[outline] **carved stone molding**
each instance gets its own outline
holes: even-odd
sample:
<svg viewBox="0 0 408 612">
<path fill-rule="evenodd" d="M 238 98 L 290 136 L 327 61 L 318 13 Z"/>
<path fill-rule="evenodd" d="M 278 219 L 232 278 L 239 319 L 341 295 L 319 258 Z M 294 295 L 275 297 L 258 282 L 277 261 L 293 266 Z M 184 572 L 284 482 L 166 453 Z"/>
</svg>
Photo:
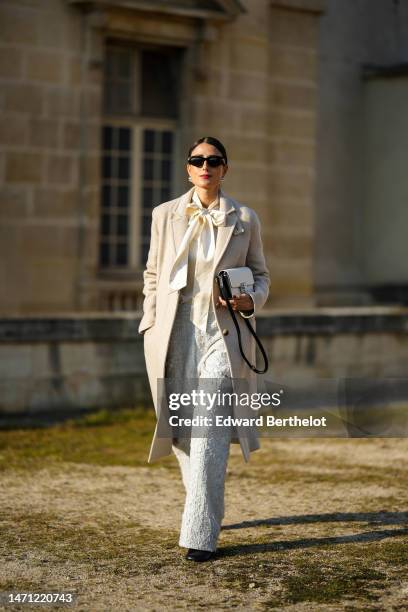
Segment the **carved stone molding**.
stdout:
<svg viewBox="0 0 408 612">
<path fill-rule="evenodd" d="M 322 13 L 326 10 L 327 6 L 327 0 L 270 0 L 270 6 L 274 8 L 283 8 L 301 11 L 317 13 Z"/>
<path fill-rule="evenodd" d="M 181 17 L 189 17 L 205 19 L 212 19 L 224 21 L 232 20 L 240 14 L 247 12 L 245 8 L 239 0 L 133 0 L 67 0 L 68 4 L 80 6 L 88 10 L 94 10 L 99 8 L 106 9 L 122 9 L 169 14 Z"/>
</svg>

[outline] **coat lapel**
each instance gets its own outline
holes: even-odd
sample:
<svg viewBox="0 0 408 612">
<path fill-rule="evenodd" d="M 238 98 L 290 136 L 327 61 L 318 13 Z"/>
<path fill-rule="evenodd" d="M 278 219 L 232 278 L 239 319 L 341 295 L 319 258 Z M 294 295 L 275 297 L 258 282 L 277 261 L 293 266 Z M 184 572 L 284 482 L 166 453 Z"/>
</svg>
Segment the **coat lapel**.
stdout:
<svg viewBox="0 0 408 612">
<path fill-rule="evenodd" d="M 220 193 L 220 211 L 227 212 L 233 209 L 233 211 L 226 215 L 225 225 L 218 226 L 215 253 L 214 255 L 213 270 L 215 270 L 228 245 L 231 238 L 238 219 L 237 211 L 233 200 L 231 199 L 221 190 Z"/>
<path fill-rule="evenodd" d="M 218 226 L 217 231 L 217 236 L 213 267 L 215 269 L 224 253 L 230 240 L 237 222 L 237 211 L 235 202 L 224 193 L 222 189 L 220 191 L 220 211 L 227 212 L 233 210 L 226 217 L 225 225 Z M 171 223 L 173 236 L 174 256 L 175 258 L 188 225 L 188 220 L 185 214 L 185 207 L 191 202 L 194 186 L 189 191 L 184 194 L 178 199 L 171 215 Z"/>
<path fill-rule="evenodd" d="M 188 226 L 188 220 L 185 214 L 185 208 L 191 200 L 194 189 L 194 187 L 181 196 L 177 200 L 171 216 L 171 222 L 173 238 L 174 254 L 174 258 L 175 258 L 184 235 Z"/>
</svg>

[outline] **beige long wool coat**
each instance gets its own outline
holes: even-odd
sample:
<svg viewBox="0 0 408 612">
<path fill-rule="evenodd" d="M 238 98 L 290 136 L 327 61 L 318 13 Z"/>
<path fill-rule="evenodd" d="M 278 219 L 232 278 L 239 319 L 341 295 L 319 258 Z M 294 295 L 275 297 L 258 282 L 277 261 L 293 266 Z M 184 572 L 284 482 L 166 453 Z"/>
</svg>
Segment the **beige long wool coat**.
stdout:
<svg viewBox="0 0 408 612">
<path fill-rule="evenodd" d="M 157 205 L 152 212 L 151 241 L 144 277 L 144 295 L 143 314 L 138 331 L 144 335 L 144 349 L 147 372 L 158 422 L 155 429 L 148 459 L 149 463 L 172 453 L 172 435 L 168 420 L 169 411 L 162 392 L 165 366 L 169 342 L 179 300 L 179 290 L 169 289 L 169 275 L 180 244 L 187 228 L 188 221 L 184 211 L 191 199 L 194 187 L 188 191 L 176 199 Z M 213 263 L 213 284 L 212 299 L 215 308 L 220 293 L 215 277 L 221 269 L 245 266 L 251 267 L 256 285 L 252 294 L 255 316 L 249 319 L 256 330 L 256 316 L 266 302 L 269 293 L 270 277 L 265 261 L 261 237 L 260 221 L 255 211 L 249 207 L 239 203 L 220 190 L 220 210 L 226 212 L 232 207 L 234 211 L 226 216 L 225 226 L 218 226 L 215 253 Z M 250 369 L 240 354 L 237 333 L 228 309 L 218 306 L 215 310 L 219 328 L 223 334 L 233 379 L 247 379 L 247 393 L 257 393 L 257 374 Z M 244 461 L 249 461 L 250 452 L 260 448 L 258 432 L 255 426 L 249 427 L 237 427 L 232 443 L 240 443 Z M 256 344 L 243 319 L 237 311 L 237 319 L 240 325 L 242 344 L 250 363 L 255 363 Z M 248 407 L 234 406 L 232 415 L 254 417 L 258 416 L 257 412 Z"/>
</svg>

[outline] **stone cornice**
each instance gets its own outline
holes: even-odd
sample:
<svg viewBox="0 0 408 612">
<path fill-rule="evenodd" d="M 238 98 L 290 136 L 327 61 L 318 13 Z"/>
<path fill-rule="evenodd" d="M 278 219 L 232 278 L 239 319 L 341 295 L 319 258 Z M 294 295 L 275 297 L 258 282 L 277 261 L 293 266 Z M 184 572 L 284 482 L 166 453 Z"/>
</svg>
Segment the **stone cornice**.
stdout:
<svg viewBox="0 0 408 612">
<path fill-rule="evenodd" d="M 306 12 L 318 13 L 322 13 L 326 10 L 327 6 L 327 0 L 270 0 L 270 6 Z"/>
<path fill-rule="evenodd" d="M 0 316 L 0 343 L 70 341 L 105 341 L 122 339 L 128 341 L 143 338 L 138 332 L 140 314 L 130 313 L 94 313 L 26 316 Z M 305 335 L 335 335 L 341 333 L 361 334 L 370 333 L 406 333 L 408 329 L 408 308 L 404 307 L 387 308 L 375 307 L 353 308 L 319 308 L 309 311 L 267 313 L 257 316 L 257 332 L 264 338 L 288 334 Z"/>
<path fill-rule="evenodd" d="M 168 0 L 66 0 L 70 5 L 74 5 L 90 10 L 122 9 L 133 10 L 155 13 L 160 13 L 182 17 L 222 20 L 230 20 L 247 11 L 239 0 L 212 0 L 208 2 L 200 2 L 199 0 L 190 2 L 180 2 Z"/>
</svg>

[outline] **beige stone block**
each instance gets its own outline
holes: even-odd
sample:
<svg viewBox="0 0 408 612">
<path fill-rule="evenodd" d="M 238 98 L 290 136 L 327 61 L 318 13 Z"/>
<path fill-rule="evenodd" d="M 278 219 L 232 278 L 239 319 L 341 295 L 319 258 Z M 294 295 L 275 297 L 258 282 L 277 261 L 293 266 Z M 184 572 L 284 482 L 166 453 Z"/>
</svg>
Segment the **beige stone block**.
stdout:
<svg viewBox="0 0 408 612">
<path fill-rule="evenodd" d="M 71 212 L 72 215 L 76 217 L 78 210 L 79 201 L 80 197 L 79 188 L 75 188 L 73 189 L 68 189 L 63 191 L 61 196 L 62 200 L 62 208 L 67 211 L 67 213 Z"/>
<path fill-rule="evenodd" d="M 100 191 L 100 183 L 93 188 L 89 188 L 87 191 L 86 200 L 88 217 L 95 222 L 99 223 L 100 205 L 100 200 L 101 196 Z"/>
<path fill-rule="evenodd" d="M 41 115 L 43 108 L 43 90 L 41 86 L 21 83 L 11 84 L 4 84 L 3 87 L 5 98 L 5 110 L 15 112 L 25 112 L 37 115 Z"/>
<path fill-rule="evenodd" d="M 33 259 L 38 258 L 54 257 L 59 258 L 63 257 L 67 259 L 71 258 L 75 259 L 77 255 L 77 242 L 78 232 L 77 227 L 70 225 L 50 224 L 49 222 L 42 225 L 39 224 L 21 227 L 21 231 L 24 241 L 22 249 L 25 256 Z"/>
<path fill-rule="evenodd" d="M 32 350 L 31 346 L 24 346 L 9 344 L 0 345 L 0 379 L 11 379 L 16 380 L 16 385 L 21 383 L 17 379 L 23 379 L 32 376 Z"/>
<path fill-rule="evenodd" d="M 21 228 L 18 224 L 7 224 L 2 221 L 0 228 L 0 274 L 1 286 L 8 289 L 2 291 L 0 302 L 0 313 L 13 313 L 19 306 L 21 299 L 23 299 L 25 289 L 27 282 L 27 263 L 24 259 L 22 252 L 23 242 Z"/>
<path fill-rule="evenodd" d="M 268 66 L 269 54 L 268 41 L 266 37 L 242 37 L 232 38 L 230 44 L 230 69 L 235 70 L 243 70 L 255 72 L 267 73 L 269 70 Z"/>
<path fill-rule="evenodd" d="M 225 24 L 222 30 L 222 35 L 230 37 L 235 36 L 249 36 L 258 37 L 262 35 L 266 37 L 268 36 L 269 26 L 269 6 L 268 1 L 250 2 L 250 6 L 248 12 L 240 15 L 238 19 L 233 20 L 227 24 Z"/>
<path fill-rule="evenodd" d="M 86 90 L 84 98 L 84 109 L 86 115 L 93 118 L 101 116 L 102 112 L 102 88 L 93 87 Z"/>
<path fill-rule="evenodd" d="M 0 227 L 0 247 L 2 255 L 0 259 L 4 261 L 6 255 L 9 263 L 8 270 L 12 265 L 12 263 L 21 257 L 21 250 L 23 242 L 23 238 L 21 228 L 18 224 L 2 224 Z"/>
<path fill-rule="evenodd" d="M 230 97 L 234 100 L 250 100 L 253 102 L 266 102 L 268 98 L 268 76 L 266 72 L 264 75 L 258 74 L 255 75 L 250 72 L 241 72 L 237 70 L 229 72 L 229 80 L 228 97 Z"/>
<path fill-rule="evenodd" d="M 237 161 L 235 157 L 235 153 L 225 141 L 223 145 L 227 146 L 227 152 L 229 156 L 229 172 L 224 182 L 226 191 L 240 202 L 247 195 L 257 197 L 265 195 L 268 179 L 269 169 L 266 165 L 250 164 L 246 161 Z"/>
<path fill-rule="evenodd" d="M 65 79 L 64 63 L 63 56 L 59 53 L 47 51 L 33 51 L 26 57 L 26 75 L 29 79 L 49 82 L 54 83 L 63 83 Z"/>
<path fill-rule="evenodd" d="M 81 81 L 81 58 L 76 56 L 67 59 L 68 63 L 68 74 L 69 84 L 75 86 L 80 85 Z"/>
<path fill-rule="evenodd" d="M 54 188 L 47 185 L 46 187 L 39 187 L 34 190 L 34 215 L 38 218 L 48 219 L 62 217 L 68 218 L 71 217 L 76 218 L 78 206 L 79 195 L 77 189 Z"/>
<path fill-rule="evenodd" d="M 266 189 L 266 182 L 262 173 L 255 169 L 251 169 L 243 176 L 240 169 L 236 168 L 234 160 L 230 164 L 229 172 L 224 183 L 224 188 L 228 193 L 242 204 L 249 206 L 257 211 L 261 211 L 264 205 L 264 201 Z M 247 179 L 245 182 L 245 175 Z"/>
<path fill-rule="evenodd" d="M 213 131 L 219 134 L 238 130 L 239 105 L 230 104 L 219 99 L 209 98 L 202 96 L 196 96 L 194 100 L 194 114 L 195 118 L 194 129 L 194 134 L 201 134 L 205 134 Z M 194 142 L 196 138 L 194 135 L 192 139 Z"/>
<path fill-rule="evenodd" d="M 85 63 L 84 81 L 87 86 L 97 86 L 98 88 L 102 88 L 104 74 L 103 67 L 97 63 L 103 58 L 103 54 L 102 50 L 100 58 L 94 47 L 93 49 L 93 56 L 90 61 Z M 80 86 L 82 81 L 82 62 L 80 54 L 73 56 L 65 56 L 67 74 L 68 76 L 68 83 L 72 86 Z M 73 44 L 70 49 L 75 49 Z"/>
<path fill-rule="evenodd" d="M 312 278 L 303 277 L 299 274 L 281 276 L 278 269 L 274 269 L 273 283 L 271 285 L 270 295 L 271 299 L 271 304 L 284 303 L 285 301 L 288 306 L 290 305 L 288 298 L 310 297 L 313 293 L 313 282 Z M 296 300 L 291 300 L 292 306 L 296 306 Z"/>
<path fill-rule="evenodd" d="M 303 232 L 292 232 L 289 235 L 281 234 L 277 227 L 271 246 L 271 250 L 268 249 L 273 256 L 283 260 L 288 259 L 288 260 L 295 259 L 310 258 L 312 254 L 313 243 L 313 239 L 311 235 L 307 235 Z"/>
<path fill-rule="evenodd" d="M 302 171 L 289 168 L 280 168 L 278 169 L 270 168 L 267 179 L 268 179 L 268 192 L 272 194 L 278 200 L 283 197 L 296 198 L 304 201 L 305 197 L 309 198 L 314 189 L 315 181 L 314 177 L 306 171 Z"/>
<path fill-rule="evenodd" d="M 71 155 L 53 155 L 48 157 L 47 164 L 47 181 L 52 184 L 71 185 L 75 184 L 78 179 L 78 168 L 79 160 L 75 157 Z"/>
<path fill-rule="evenodd" d="M 46 9 L 51 7 L 42 7 L 46 10 L 42 11 L 40 19 L 38 23 L 39 40 L 41 41 L 41 48 L 48 47 L 58 50 L 67 45 L 67 42 L 65 38 L 65 29 L 66 15 L 62 14 L 57 16 L 54 11 L 53 13 Z"/>
<path fill-rule="evenodd" d="M 19 182 L 41 183 L 43 176 L 43 172 L 44 162 L 42 154 L 38 153 L 15 153 L 11 152 L 6 154 L 6 166 L 5 173 L 6 181 L 11 182 Z"/>
<path fill-rule="evenodd" d="M 29 188 L 25 185 L 21 185 L 5 184 L 0 191 L 0 217 L 3 219 L 15 218 L 20 219 L 26 217 L 29 211 L 30 197 Z"/>
<path fill-rule="evenodd" d="M 79 103 L 80 99 L 79 94 L 79 89 L 61 87 L 57 89 L 53 89 L 47 92 L 45 104 L 46 108 L 46 114 L 49 116 L 61 116 L 79 119 Z"/>
<path fill-rule="evenodd" d="M 283 137 L 308 139 L 314 142 L 316 138 L 317 120 L 316 114 L 308 112 L 304 113 L 300 111 L 292 112 L 275 108 L 268 114 L 267 125 L 267 132 L 273 137 Z"/>
<path fill-rule="evenodd" d="M 53 3 L 53 0 L 19 0 L 19 5 L 21 6 L 33 8 L 39 7 L 43 9 L 46 4 L 49 5 Z"/>
<path fill-rule="evenodd" d="M 299 49 L 294 47 L 271 45 L 269 55 L 269 73 L 272 78 L 280 78 L 298 80 L 303 82 L 308 81 L 315 83 L 317 79 L 318 63 L 318 55 L 315 50 L 303 49 Z"/>
<path fill-rule="evenodd" d="M 273 212 L 272 225 L 275 227 L 279 227 L 296 230 L 309 228 L 311 232 L 313 228 L 313 221 L 312 200 L 310 197 L 309 205 L 297 203 L 296 201 L 281 198 L 277 201 L 274 196 L 273 201 Z"/>
<path fill-rule="evenodd" d="M 70 377 L 80 372 L 84 374 L 91 374 L 97 376 L 102 373 L 107 365 L 113 366 L 111 355 L 108 355 L 106 360 L 98 358 L 98 350 L 94 343 L 89 342 L 73 343 L 64 343 L 62 342 L 60 346 L 61 362 L 61 368 L 65 376 Z"/>
<path fill-rule="evenodd" d="M 296 355 L 296 351 L 298 339 L 293 336 L 283 335 L 274 337 L 273 342 L 273 353 L 274 361 L 284 361 L 288 363 L 293 362 Z"/>
<path fill-rule="evenodd" d="M 92 151 L 96 152 L 99 156 L 101 148 L 101 125 L 99 122 L 93 123 L 88 122 L 86 125 L 86 136 L 87 150 L 91 152 Z"/>
<path fill-rule="evenodd" d="M 16 114 L 8 113 L 0 117 L 0 143 L 14 146 L 25 145 L 27 142 L 27 134 L 28 130 L 26 117 Z"/>
<path fill-rule="evenodd" d="M 313 167 L 315 162 L 315 145 L 301 142 L 291 142 L 283 140 L 278 140 L 270 143 L 271 158 L 279 165 L 284 165 L 308 167 Z"/>
<path fill-rule="evenodd" d="M 33 310 L 48 312 L 53 310 L 57 311 L 62 310 L 70 310 L 74 308 L 74 284 L 76 273 L 76 263 L 75 259 L 69 259 L 65 256 L 55 255 L 55 249 L 53 255 L 42 258 L 37 255 L 31 257 L 29 271 L 30 280 L 27 300 Z"/>
<path fill-rule="evenodd" d="M 26 45 L 33 45 L 37 44 L 39 40 L 38 33 L 38 24 L 37 19 L 33 18 L 33 13 L 29 10 L 21 10 L 17 2 L 2 4 L 0 7 L 0 39 L 5 43 L 20 43 Z"/>
<path fill-rule="evenodd" d="M 227 91 L 229 79 L 230 78 L 228 72 L 222 70 L 217 68 L 209 69 L 207 62 L 201 70 L 197 67 L 195 73 L 196 79 L 194 83 L 194 93 L 204 98 L 205 96 L 209 97 L 220 96 L 220 92 Z"/>
<path fill-rule="evenodd" d="M 81 142 L 81 125 L 79 121 L 73 122 L 69 121 L 64 124 L 63 131 L 63 147 L 66 149 L 70 149 L 76 151 L 80 150 Z M 99 156 L 101 144 L 101 128 L 99 124 L 86 122 L 83 127 L 84 131 L 84 142 L 88 153 L 97 152 Z"/>
<path fill-rule="evenodd" d="M 100 310 L 99 305 L 99 295 L 96 289 L 89 285 L 82 289 L 81 298 L 81 309 L 84 311 L 92 311 L 96 312 Z M 87 268 L 88 275 L 93 279 L 96 275 L 96 268 L 92 267 Z"/>
<path fill-rule="evenodd" d="M 22 50 L 11 46 L 2 45 L 0 48 L 0 77 L 5 78 L 10 78 L 17 79 L 22 76 L 22 59 L 23 55 Z"/>
<path fill-rule="evenodd" d="M 68 122 L 64 124 L 63 131 L 63 147 L 66 149 L 73 149 L 77 150 L 80 146 L 80 126 L 79 122 Z"/>
<path fill-rule="evenodd" d="M 270 84 L 270 99 L 273 106 L 296 109 L 316 110 L 317 102 L 317 90 L 315 87 L 300 85 L 279 83 L 275 82 Z"/>
<path fill-rule="evenodd" d="M 41 344 L 37 343 L 31 346 L 32 354 L 32 375 L 34 380 L 48 376 L 54 374 L 51 368 L 49 352 L 50 351 L 48 343 Z"/>
<path fill-rule="evenodd" d="M 31 118 L 29 125 L 30 145 L 38 147 L 48 147 L 55 148 L 59 146 L 59 133 L 60 129 L 59 122 L 55 120 Z"/>
<path fill-rule="evenodd" d="M 85 178 L 87 186 L 98 186 L 101 180 L 100 171 L 100 155 L 88 155 L 86 158 L 85 168 L 86 174 Z"/>
<path fill-rule="evenodd" d="M 268 119 L 269 115 L 268 108 L 263 106 L 255 107 L 249 105 L 241 104 L 237 110 L 238 116 L 238 130 L 246 131 L 244 132 L 250 134 L 255 132 L 265 134 L 270 132 L 267 132 Z"/>
<path fill-rule="evenodd" d="M 206 40 L 201 41 L 196 50 L 196 54 L 191 58 L 193 62 L 195 62 L 211 75 L 215 69 L 223 70 L 229 67 L 227 63 L 228 59 L 227 57 L 230 43 L 230 39 L 228 39 L 219 32 L 215 39 L 210 41 Z"/>
<path fill-rule="evenodd" d="M 66 19 L 64 19 L 64 38 L 68 47 L 72 49 L 79 50 L 81 46 L 81 29 L 82 19 L 80 14 L 78 11 L 74 11 L 70 10 L 66 15 Z"/>
<path fill-rule="evenodd" d="M 284 9 L 271 7 L 270 29 L 269 30 L 271 43 L 287 46 L 305 47 L 311 49 L 317 49 L 319 20 L 313 13 L 290 11 Z"/>
<path fill-rule="evenodd" d="M 247 136 L 243 139 L 242 136 L 229 136 L 227 140 L 230 153 L 231 162 L 237 161 L 256 162 L 264 163 L 265 157 L 268 147 L 268 143 L 265 137 L 264 138 L 256 136 L 254 137 Z"/>
<path fill-rule="evenodd" d="M 96 264 L 98 262 L 99 250 L 99 228 L 87 226 L 86 231 L 86 237 L 84 246 L 85 248 L 84 257 L 86 261 L 92 264 Z"/>
</svg>

